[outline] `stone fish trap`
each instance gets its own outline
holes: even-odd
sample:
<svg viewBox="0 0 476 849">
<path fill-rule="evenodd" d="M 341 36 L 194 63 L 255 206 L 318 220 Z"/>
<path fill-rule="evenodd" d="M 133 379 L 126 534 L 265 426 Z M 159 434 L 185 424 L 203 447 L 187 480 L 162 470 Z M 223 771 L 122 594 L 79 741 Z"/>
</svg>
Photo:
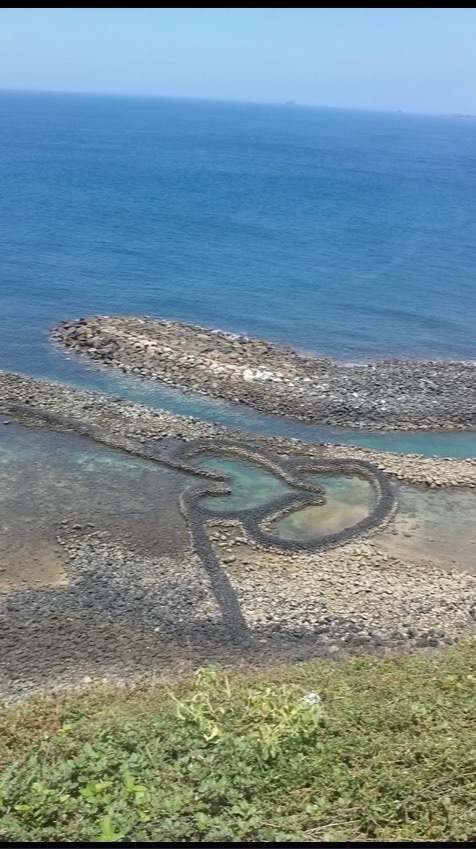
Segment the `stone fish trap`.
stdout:
<svg viewBox="0 0 476 849">
<path fill-rule="evenodd" d="M 249 643 L 251 635 L 234 589 L 226 572 L 216 555 L 206 529 L 209 520 L 224 524 L 237 520 L 241 525 L 247 538 L 259 548 L 280 553 L 323 551 L 373 533 L 393 516 L 397 508 L 397 501 L 387 477 L 380 469 L 364 460 L 297 457 L 280 458 L 252 444 L 214 438 L 200 438 L 165 449 L 153 442 L 145 444 L 135 439 L 111 434 L 107 428 L 49 411 L 36 409 L 24 404 L 11 404 L 9 412 L 34 424 L 46 424 L 56 430 L 76 433 L 125 452 L 207 480 L 197 486 L 188 486 L 179 497 L 179 507 L 187 523 L 193 548 L 207 572 L 214 595 L 231 638 L 236 642 Z M 368 480 L 374 488 L 376 499 L 374 509 L 367 517 L 350 527 L 315 540 L 300 541 L 280 539 L 264 529 L 263 524 L 307 505 L 319 505 L 326 502 L 321 488 L 303 477 L 307 473 L 329 473 L 335 475 L 355 474 Z M 197 464 L 197 458 L 204 454 L 237 458 L 265 468 L 298 491 L 285 494 L 271 504 L 245 510 L 227 511 L 225 519 L 222 513 L 203 508 L 200 503 L 202 497 L 231 495 L 230 475 L 203 468 Z"/>
<path fill-rule="evenodd" d="M 207 483 L 189 487 L 179 496 L 179 505 L 187 523 L 194 551 L 200 559 L 209 577 L 215 597 L 231 636 L 236 641 L 249 642 L 251 636 L 234 589 L 214 550 L 205 525 L 210 519 L 221 524 L 238 521 L 249 541 L 262 549 L 279 553 L 323 551 L 360 537 L 369 535 L 392 517 L 397 510 L 397 502 L 386 475 L 367 461 L 345 459 L 277 458 L 254 446 L 215 439 L 198 439 L 177 447 L 163 455 L 156 455 L 157 460 L 182 471 L 208 478 Z M 305 473 L 357 474 L 370 482 L 376 492 L 376 504 L 369 516 L 352 526 L 319 539 L 306 541 L 282 540 L 263 529 L 263 524 L 305 506 L 325 504 L 325 497 L 322 488 L 304 478 Z M 243 510 L 227 511 L 226 516 L 209 508 L 204 510 L 200 503 L 202 498 L 226 496 L 232 493 L 229 475 L 206 469 L 197 465 L 196 459 L 204 454 L 215 455 L 247 461 L 265 468 L 299 491 L 285 494 L 270 504 Z"/>
<path fill-rule="evenodd" d="M 397 502 L 387 477 L 381 470 L 366 461 L 349 459 L 275 458 L 265 451 L 248 445 L 212 439 L 199 439 L 179 447 L 162 461 L 193 474 L 198 474 L 209 479 L 209 483 L 187 488 L 179 498 L 180 507 L 189 527 L 195 549 L 201 557 L 199 541 L 202 537 L 202 527 L 210 518 L 219 523 L 227 524 L 231 521 L 238 521 L 242 526 L 249 540 L 262 549 L 285 553 L 323 551 L 373 533 L 393 516 L 397 508 Z M 340 475 L 354 474 L 368 480 L 376 493 L 376 502 L 370 514 L 362 520 L 352 526 L 316 539 L 303 541 L 282 539 L 265 530 L 263 526 L 294 511 L 310 505 L 321 505 L 326 502 L 324 489 L 304 478 L 309 473 Z M 227 511 L 225 520 L 222 512 L 216 511 L 212 507 L 202 508 L 200 502 L 203 497 L 223 497 L 232 493 L 228 474 L 203 469 L 193 461 L 202 454 L 218 455 L 232 459 L 240 459 L 265 468 L 299 492 L 287 493 L 267 504 L 252 508 Z"/>
<path fill-rule="evenodd" d="M 394 516 L 398 505 L 386 474 L 376 466 L 364 460 L 347 458 L 278 457 L 252 444 L 214 438 L 198 438 L 163 451 L 155 444 L 143 445 L 135 440 L 111 435 L 103 427 L 82 422 L 56 413 L 32 408 L 24 404 L 11 404 L 10 412 L 37 423 L 45 423 L 52 428 L 76 433 L 130 454 L 148 459 L 179 471 L 208 479 L 209 483 L 196 487 L 188 487 L 179 498 L 179 506 L 187 522 L 195 551 L 200 556 L 203 549 L 204 524 L 211 518 L 226 525 L 222 513 L 200 507 L 200 500 L 204 497 L 226 496 L 232 493 L 229 475 L 202 468 L 195 462 L 196 458 L 204 454 L 240 459 L 265 468 L 299 492 L 286 494 L 269 504 L 243 510 L 227 511 L 227 520 L 236 520 L 241 523 L 249 539 L 261 548 L 281 553 L 323 551 L 373 533 Z M 304 478 L 305 473 L 341 475 L 357 475 L 369 481 L 376 495 L 376 502 L 373 509 L 367 517 L 353 525 L 315 540 L 298 541 L 281 539 L 263 529 L 263 525 L 304 507 L 325 504 L 324 489 Z"/>
</svg>

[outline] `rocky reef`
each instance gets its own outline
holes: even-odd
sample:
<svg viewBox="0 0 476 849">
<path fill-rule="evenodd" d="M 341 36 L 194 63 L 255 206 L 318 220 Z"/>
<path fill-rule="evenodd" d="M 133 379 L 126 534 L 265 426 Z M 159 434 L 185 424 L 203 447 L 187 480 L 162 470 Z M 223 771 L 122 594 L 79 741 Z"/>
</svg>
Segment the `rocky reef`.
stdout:
<svg viewBox="0 0 476 849">
<path fill-rule="evenodd" d="M 147 318 L 95 316 L 59 323 L 51 332 L 52 339 L 70 350 L 86 356 L 99 363 L 183 389 L 242 403 L 261 411 L 325 425 L 386 430 L 411 429 L 476 429 L 476 363 L 385 360 L 369 363 L 345 364 L 294 351 L 289 348 L 255 339 L 177 322 Z"/>
</svg>

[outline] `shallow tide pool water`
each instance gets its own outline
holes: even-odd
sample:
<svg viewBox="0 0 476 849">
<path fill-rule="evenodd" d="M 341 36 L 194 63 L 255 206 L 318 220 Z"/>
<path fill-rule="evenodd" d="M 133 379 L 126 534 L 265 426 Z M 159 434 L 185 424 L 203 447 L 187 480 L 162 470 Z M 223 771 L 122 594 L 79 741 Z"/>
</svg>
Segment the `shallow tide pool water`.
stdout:
<svg viewBox="0 0 476 849">
<path fill-rule="evenodd" d="M 184 487 L 198 483 L 200 478 L 171 470 L 161 464 L 126 455 L 83 438 L 12 424 L 0 427 L 0 589 L 7 590 L 18 583 L 53 584 L 68 581 L 67 564 L 56 538 L 61 523 L 68 522 L 87 531 L 104 532 L 133 550 L 173 554 L 190 551 L 187 526 L 178 506 L 178 497 Z M 413 559 L 430 558 L 447 567 L 476 571 L 476 492 L 470 489 L 432 490 L 394 483 L 400 509 L 389 528 L 373 537 L 391 552 Z M 364 479 L 354 476 L 311 475 L 312 479 L 325 489 L 326 504 L 298 509 L 272 525 L 277 538 L 312 540 L 354 524 L 368 515 L 375 502 L 371 485 Z M 201 459 L 203 465 L 229 474 L 231 495 L 202 499 L 202 506 L 225 515 L 229 510 L 248 509 L 272 502 L 291 490 L 284 482 L 265 469 L 246 462 L 220 457 Z"/>
<path fill-rule="evenodd" d="M 124 540 L 127 545 L 139 551 L 152 550 L 160 553 L 185 549 L 188 544 L 187 527 L 177 505 L 178 495 L 184 485 L 185 476 L 158 464 L 114 451 L 83 438 L 11 424 L 0 428 L 0 590 L 23 580 L 36 583 L 57 583 L 66 580 L 64 558 L 56 538 L 62 521 L 92 531 L 106 532 L 113 538 Z"/>
</svg>

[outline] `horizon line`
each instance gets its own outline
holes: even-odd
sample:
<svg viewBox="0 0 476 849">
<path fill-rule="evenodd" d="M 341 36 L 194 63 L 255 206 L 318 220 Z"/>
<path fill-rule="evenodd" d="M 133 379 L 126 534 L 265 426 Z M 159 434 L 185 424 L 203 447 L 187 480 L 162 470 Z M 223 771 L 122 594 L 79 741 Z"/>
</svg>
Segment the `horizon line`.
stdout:
<svg viewBox="0 0 476 849">
<path fill-rule="evenodd" d="M 409 116 L 469 118 L 476 118 L 476 114 L 459 112 L 423 112 L 401 109 L 380 109 L 367 107 L 333 106 L 306 103 L 302 103 L 294 100 L 272 101 L 251 101 L 239 99 L 219 98 L 179 95 L 170 95 L 138 93 L 90 91 L 54 89 L 6 88 L 0 86 L 0 94 L 33 94 L 66 95 L 100 97 L 169 100 L 216 103 L 222 103 L 253 106 L 267 106 L 324 110 L 362 112 L 384 114 L 401 114 Z"/>
</svg>

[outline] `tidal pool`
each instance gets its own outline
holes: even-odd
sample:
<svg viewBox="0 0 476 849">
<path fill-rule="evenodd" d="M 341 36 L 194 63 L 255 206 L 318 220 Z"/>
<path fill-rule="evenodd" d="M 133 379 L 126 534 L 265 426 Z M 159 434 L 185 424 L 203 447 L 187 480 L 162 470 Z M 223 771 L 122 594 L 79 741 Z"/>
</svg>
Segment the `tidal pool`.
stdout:
<svg viewBox="0 0 476 849">
<path fill-rule="evenodd" d="M 388 527 L 372 537 L 392 555 L 412 560 L 432 560 L 448 568 L 459 568 L 476 573 L 476 491 L 470 488 L 432 489 L 399 483 L 392 483 L 399 505 L 397 515 Z M 279 539 L 302 540 L 314 540 L 354 525 L 369 515 L 375 505 L 375 493 L 370 483 L 362 477 L 343 475 L 309 475 L 310 479 L 324 489 L 326 504 L 301 508 L 270 524 L 270 529 Z M 257 507 L 272 502 L 291 490 L 284 482 L 268 471 L 246 462 L 222 458 L 208 458 L 201 463 L 206 467 L 224 472 L 230 476 L 231 495 L 218 498 L 203 498 L 201 506 L 225 514 L 230 511 Z"/>
<path fill-rule="evenodd" d="M 202 467 L 227 474 L 229 478 L 231 491 L 230 495 L 219 497 L 205 497 L 200 500 L 200 506 L 218 512 L 226 513 L 237 510 L 253 509 L 279 498 L 292 490 L 285 482 L 265 469 L 247 462 L 223 457 L 209 457 L 199 462 Z"/>
<path fill-rule="evenodd" d="M 375 539 L 395 555 L 415 560 L 430 559 L 448 568 L 459 568 L 472 573 L 476 573 L 476 490 L 469 488 L 452 488 L 432 489 L 404 484 L 395 484 L 399 505 L 398 513 L 389 528 L 376 535 Z"/>
<path fill-rule="evenodd" d="M 369 515 L 374 507 L 376 499 L 374 490 L 370 482 L 357 476 L 311 475 L 311 480 L 323 488 L 326 500 L 325 504 L 308 506 L 294 512 L 273 523 L 272 527 L 279 538 L 297 540 L 314 540 L 341 531 L 359 522 Z"/>
</svg>

